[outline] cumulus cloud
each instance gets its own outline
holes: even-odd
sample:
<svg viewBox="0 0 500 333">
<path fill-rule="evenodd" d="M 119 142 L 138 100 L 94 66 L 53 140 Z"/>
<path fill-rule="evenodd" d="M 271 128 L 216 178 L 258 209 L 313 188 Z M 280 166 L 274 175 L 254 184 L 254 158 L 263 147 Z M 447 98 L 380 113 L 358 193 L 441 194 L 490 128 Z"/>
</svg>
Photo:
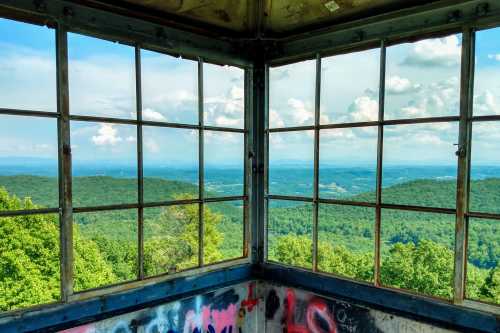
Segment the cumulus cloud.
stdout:
<svg viewBox="0 0 500 333">
<path fill-rule="evenodd" d="M 496 115 L 500 114 L 500 106 L 497 101 L 497 97 L 489 90 L 486 90 L 482 93 L 474 97 L 474 113 L 477 115 Z"/>
<path fill-rule="evenodd" d="M 147 108 L 143 110 L 142 115 L 144 120 L 155 121 L 167 121 L 166 117 L 164 116 L 160 113 L 150 108 Z"/>
<path fill-rule="evenodd" d="M 362 96 L 356 98 L 352 104 L 350 105 L 349 110 L 350 116 L 352 121 L 356 122 L 373 121 L 377 120 L 378 116 L 378 101 L 371 98 L 367 96 Z"/>
<path fill-rule="evenodd" d="M 288 98 L 288 105 L 292 110 L 292 116 L 294 124 L 301 125 L 305 124 L 306 123 L 312 123 L 314 119 L 314 113 L 307 108 L 304 102 L 298 99 L 294 98 L 290 98 L 289 100 Z"/>
<path fill-rule="evenodd" d="M 110 145 L 113 146 L 118 143 L 123 141 L 123 138 L 118 135 L 118 129 L 114 128 L 112 124 L 101 124 L 97 135 L 92 136 L 91 140 L 95 145 L 100 146 Z"/>
<path fill-rule="evenodd" d="M 447 67 L 456 66 L 460 63 L 461 49 L 461 44 L 459 39 L 456 35 L 452 35 L 443 38 L 429 39 L 416 42 L 406 58 L 404 59 L 403 64 L 413 66 L 423 66 L 427 67 L 432 66 L 445 66 Z"/>
<path fill-rule="evenodd" d="M 421 84 L 413 84 L 409 79 L 400 77 L 396 75 L 387 78 L 385 87 L 386 93 L 391 94 L 402 94 L 419 91 L 421 88 Z"/>
<path fill-rule="evenodd" d="M 500 61 L 500 54 L 490 54 L 489 53 L 488 58 L 493 60 Z"/>
<path fill-rule="evenodd" d="M 280 128 L 285 127 L 285 123 L 278 112 L 276 110 L 272 109 L 270 109 L 269 112 L 269 126 L 272 128 Z"/>
<path fill-rule="evenodd" d="M 209 125 L 213 125 L 227 127 L 243 127 L 244 123 L 244 91 L 241 87 L 233 85 L 229 89 L 225 94 L 207 97 L 205 101 L 205 123 Z"/>
</svg>

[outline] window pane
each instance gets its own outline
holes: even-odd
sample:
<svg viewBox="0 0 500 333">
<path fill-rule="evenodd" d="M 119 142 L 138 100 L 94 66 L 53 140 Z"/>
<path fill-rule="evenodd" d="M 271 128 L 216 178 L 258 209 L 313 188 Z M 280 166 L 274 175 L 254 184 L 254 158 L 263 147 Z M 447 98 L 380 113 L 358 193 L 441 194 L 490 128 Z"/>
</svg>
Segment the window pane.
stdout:
<svg viewBox="0 0 500 333">
<path fill-rule="evenodd" d="M 74 222 L 73 238 L 74 242 L 74 264 L 75 290 L 80 291 L 132 280 L 137 278 L 137 260 L 138 254 L 137 243 L 137 210 L 120 210 L 119 211 L 80 213 L 73 214 Z"/>
<path fill-rule="evenodd" d="M 57 112 L 55 49 L 55 30 L 44 27 L 22 23 L 0 18 L 0 108 L 6 108 Z"/>
<path fill-rule="evenodd" d="M 0 218 L 0 274 L 0 312 L 9 311 L 36 305 L 54 302 L 60 300 L 60 275 L 59 252 L 59 221 L 57 215 L 30 215 L 28 216 L 6 217 Z M 20 202 L 0 189 L 0 199 L 1 205 L 0 210 L 13 209 L 23 209 L 28 208 L 25 203 Z"/>
<path fill-rule="evenodd" d="M 312 268 L 312 209 L 313 205 L 309 203 L 275 200 L 271 200 L 269 203 L 267 238 L 268 254 L 268 260 L 299 267 L 310 269 Z"/>
<path fill-rule="evenodd" d="M 77 207 L 86 206 L 94 206 L 129 203 L 137 203 L 137 153 L 136 126 L 101 123 L 81 122 L 72 121 L 71 126 L 71 136 L 73 163 L 73 205 Z"/>
<path fill-rule="evenodd" d="M 453 294 L 454 250 L 455 216 L 431 213 L 390 210 L 382 210 L 381 241 L 381 281 L 383 285 L 398 288 L 409 290 L 424 294 L 446 298 L 451 298 Z"/>
<path fill-rule="evenodd" d="M 319 174 L 319 193 L 321 198 L 332 198 L 357 201 L 371 202 L 375 201 L 376 172 L 377 154 L 377 145 L 378 127 L 362 127 L 360 128 L 330 129 L 320 131 Z"/>
<path fill-rule="evenodd" d="M 77 34 L 69 33 L 68 38 L 69 76 L 70 112 L 75 115 L 97 116 L 136 119 L 135 84 L 135 51 L 133 47 Z"/>
<path fill-rule="evenodd" d="M 387 48 L 386 82 L 385 89 L 385 119 L 434 117 L 439 116 L 451 116 L 459 114 L 459 93 L 461 49 L 461 34 L 453 35 L 442 38 L 428 39 L 412 43 L 400 44 Z"/>
<path fill-rule="evenodd" d="M 209 264 L 231 259 L 240 258 L 243 256 L 243 243 L 244 229 L 243 214 L 244 208 L 242 200 L 231 202 L 209 203 L 204 205 L 205 209 L 204 216 L 204 263 Z"/>
<path fill-rule="evenodd" d="M 458 142 L 458 127 L 456 123 L 435 123 L 433 124 L 421 124 L 386 126 L 384 131 L 383 182 L 383 190 L 382 201 L 386 203 L 451 208 L 456 206 L 456 186 L 457 158 L 455 154 L 457 147 L 453 145 Z"/>
<path fill-rule="evenodd" d="M 474 83 L 474 107 L 473 112 L 475 116 L 490 115 L 496 115 L 500 114 L 500 49 L 500 28 L 496 28 L 476 32 L 476 44 Z"/>
<path fill-rule="evenodd" d="M 278 67 L 269 68 L 269 127 L 273 128 L 312 125 L 314 125 L 315 84 L 316 62 L 311 60 Z"/>
<path fill-rule="evenodd" d="M 500 123 L 496 122 L 475 122 L 472 127 L 471 171 L 470 194 L 470 210 L 474 211 L 492 213 L 500 213 L 500 158 L 499 154 L 500 150 Z"/>
<path fill-rule="evenodd" d="M 469 218 L 468 241 L 468 252 L 467 275 L 466 294 L 467 298 L 493 303 L 500 304 L 500 221 L 496 220 Z"/>
<path fill-rule="evenodd" d="M 301 131 L 299 132 L 292 132 L 270 133 L 269 136 L 269 193 L 273 194 L 297 196 L 313 196 L 313 189 L 314 137 L 314 131 Z"/>
<path fill-rule="evenodd" d="M 144 208 L 144 270 L 146 276 L 153 276 L 168 273 L 173 273 L 198 266 L 198 231 L 199 225 L 198 204 L 191 205 L 183 205 L 158 208 Z"/>
<path fill-rule="evenodd" d="M 235 196 L 239 196 L 243 195 L 244 174 L 244 135 L 239 133 L 235 133 L 211 131 L 204 131 L 204 142 L 205 146 L 204 157 L 205 169 L 204 173 L 205 179 L 205 197 Z"/>
<path fill-rule="evenodd" d="M 160 202 L 170 200 L 198 198 L 198 131 L 187 129 L 156 127 L 143 126 L 143 144 L 144 184 L 144 196 L 145 202 Z"/>
<path fill-rule="evenodd" d="M 58 154 L 57 131 L 57 121 L 53 119 L 18 116 L 9 116 L 1 115 L 0 120 L 0 189 L 5 189 L 10 195 L 15 196 L 25 203 L 26 207 L 21 209 L 32 209 L 36 207 L 58 207 Z M 13 205 L 11 209 L 17 209 Z"/>
<path fill-rule="evenodd" d="M 141 50 L 142 106 L 143 104 L 142 116 L 143 120 L 193 124 L 198 124 L 198 85 L 197 81 L 198 77 L 197 62 L 189 60 L 178 58 L 146 50 Z"/>
<path fill-rule="evenodd" d="M 204 64 L 203 68 L 204 74 L 204 125 L 224 127 L 239 128 L 244 128 L 244 70 L 236 67 Z"/>
<path fill-rule="evenodd" d="M 344 54 L 322 59 L 321 98 L 321 113 L 320 124 L 374 121 L 378 119 L 379 76 L 380 68 L 380 48 L 366 51 Z M 362 78 L 362 80 L 350 81 L 346 81 L 346 78 Z"/>
<path fill-rule="evenodd" d="M 324 272 L 332 273 L 360 280 L 373 281 L 374 257 L 374 230 L 375 210 L 371 208 L 348 206 L 329 205 L 323 204 L 319 208 L 318 236 L 319 240 L 318 247 L 318 269 Z"/>
</svg>

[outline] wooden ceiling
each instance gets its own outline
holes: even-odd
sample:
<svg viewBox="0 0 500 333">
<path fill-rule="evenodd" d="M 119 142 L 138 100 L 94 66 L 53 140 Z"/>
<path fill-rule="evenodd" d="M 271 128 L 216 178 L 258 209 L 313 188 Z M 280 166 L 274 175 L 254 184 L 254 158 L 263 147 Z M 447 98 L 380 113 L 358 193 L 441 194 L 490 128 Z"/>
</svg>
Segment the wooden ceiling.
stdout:
<svg viewBox="0 0 500 333">
<path fill-rule="evenodd" d="M 83 0 L 78 2 L 97 4 L 113 9 L 129 10 L 137 14 L 144 12 L 159 18 L 164 18 L 171 22 L 185 27 L 189 26 L 198 30 L 202 29 L 237 35 L 244 35 L 248 36 L 258 34 L 272 36 L 283 36 L 348 21 L 354 20 L 437 1 L 438 0 L 107 0 Z"/>
</svg>

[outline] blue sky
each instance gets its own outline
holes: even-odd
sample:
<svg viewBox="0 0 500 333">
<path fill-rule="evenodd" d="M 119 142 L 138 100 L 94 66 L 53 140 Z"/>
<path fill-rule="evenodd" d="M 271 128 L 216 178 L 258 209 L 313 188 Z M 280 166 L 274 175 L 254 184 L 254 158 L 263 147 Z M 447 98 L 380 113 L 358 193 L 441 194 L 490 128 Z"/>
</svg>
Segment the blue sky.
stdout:
<svg viewBox="0 0 500 333">
<path fill-rule="evenodd" d="M 387 51 L 386 94 L 386 119 L 458 115 L 461 35 L 447 37 L 391 46 Z M 71 113 L 135 119 L 135 88 L 134 49 L 128 46 L 69 33 Z M 46 28 L 0 19 L 0 107 L 52 111 L 56 110 L 55 52 L 54 31 Z M 321 123 L 352 122 L 376 120 L 378 111 L 379 49 L 322 58 Z M 142 50 L 143 115 L 144 119 L 197 124 L 197 62 Z M 270 127 L 309 125 L 313 123 L 315 63 L 311 61 L 270 69 Z M 385 155 L 389 164 L 453 164 L 457 130 L 453 124 L 436 124 L 388 127 L 386 131 Z M 136 133 L 133 126 L 73 122 L 72 127 L 72 144 L 75 161 L 101 160 L 126 162 L 135 160 Z M 205 64 L 205 124 L 243 128 L 243 71 L 235 68 Z M 55 158 L 57 145 L 54 131 L 55 121 L 50 119 L 30 119 L 12 116 L 0 116 L 0 156 Z M 477 32 L 475 93 L 474 114 L 500 114 L 500 28 Z M 322 165 L 374 165 L 377 133 L 374 128 L 322 130 L 320 156 Z M 144 139 L 145 153 L 151 163 L 183 165 L 197 164 L 196 153 L 198 138 L 196 131 L 177 131 L 157 129 L 147 130 Z M 289 163 L 312 164 L 312 133 L 273 134 L 271 138 L 270 164 Z M 214 165 L 241 165 L 243 136 L 236 134 L 206 133 L 207 163 Z M 488 123 L 474 128 L 473 163 L 491 164 L 500 162 L 497 145 L 500 135 L 496 124 Z"/>
</svg>

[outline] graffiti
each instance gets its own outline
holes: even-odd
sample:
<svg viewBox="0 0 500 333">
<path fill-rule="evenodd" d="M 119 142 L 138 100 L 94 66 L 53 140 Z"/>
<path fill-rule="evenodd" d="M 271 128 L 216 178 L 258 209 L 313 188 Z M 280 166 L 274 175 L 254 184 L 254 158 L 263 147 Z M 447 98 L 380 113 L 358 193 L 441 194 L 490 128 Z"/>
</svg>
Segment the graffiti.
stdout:
<svg viewBox="0 0 500 333">
<path fill-rule="evenodd" d="M 280 300 L 275 290 L 273 288 L 268 294 L 267 299 L 266 297 L 265 311 L 265 315 L 267 320 L 269 320 L 273 319 L 280 306 Z"/>
<path fill-rule="evenodd" d="M 248 315 L 259 302 L 254 296 L 254 283 L 247 285 L 239 285 L 229 288 L 154 307 L 134 312 L 87 325 L 60 332 L 61 333 L 134 333 L 138 332 L 151 333 L 239 333 L 250 332 L 255 320 L 247 320 Z"/>
</svg>

